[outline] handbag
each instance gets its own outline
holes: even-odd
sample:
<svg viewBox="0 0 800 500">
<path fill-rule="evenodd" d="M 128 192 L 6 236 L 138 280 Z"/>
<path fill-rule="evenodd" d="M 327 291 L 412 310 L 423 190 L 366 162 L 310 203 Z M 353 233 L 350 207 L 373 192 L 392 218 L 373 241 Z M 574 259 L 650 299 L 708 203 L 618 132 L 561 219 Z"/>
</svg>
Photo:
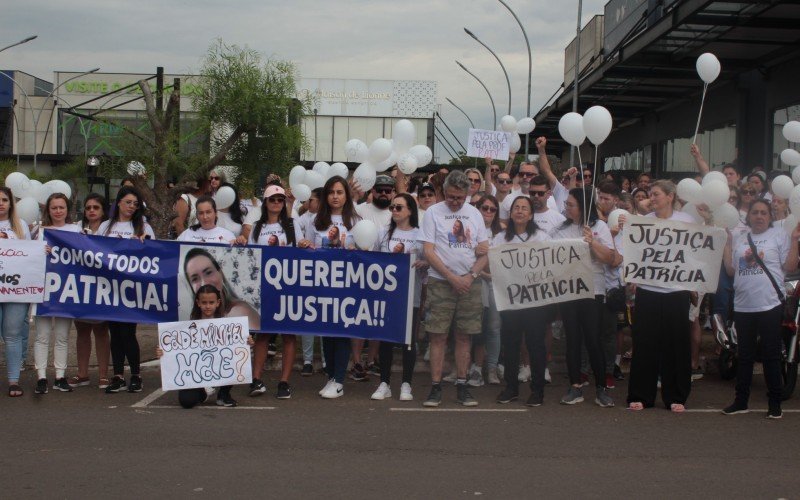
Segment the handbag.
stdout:
<svg viewBox="0 0 800 500">
<path fill-rule="evenodd" d="M 773 276 L 769 271 L 763 261 L 758 254 L 757 248 L 755 246 L 750 233 L 747 233 L 747 240 L 751 250 L 754 259 L 764 272 L 769 279 L 777 294 L 782 306 L 786 306 L 786 297 Z"/>
<path fill-rule="evenodd" d="M 611 311 L 617 313 L 624 313 L 627 309 L 627 296 L 625 287 L 618 278 L 618 286 L 610 289 L 606 291 L 605 302 L 606 307 Z"/>
</svg>

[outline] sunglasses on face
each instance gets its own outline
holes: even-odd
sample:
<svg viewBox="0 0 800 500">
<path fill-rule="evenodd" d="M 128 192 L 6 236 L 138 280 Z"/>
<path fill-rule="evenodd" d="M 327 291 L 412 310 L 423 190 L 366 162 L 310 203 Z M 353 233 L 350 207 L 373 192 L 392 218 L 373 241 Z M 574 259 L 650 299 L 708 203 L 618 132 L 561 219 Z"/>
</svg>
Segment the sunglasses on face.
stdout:
<svg viewBox="0 0 800 500">
<path fill-rule="evenodd" d="M 519 175 L 520 177 L 527 178 L 531 178 L 535 176 L 536 174 L 532 172 L 520 172 Z"/>
<path fill-rule="evenodd" d="M 496 182 L 499 184 L 507 185 L 512 183 L 512 180 L 508 179 L 498 179 Z"/>
<path fill-rule="evenodd" d="M 399 212 L 406 208 L 404 205 L 399 205 L 393 204 L 389 206 L 390 211 Z"/>
<path fill-rule="evenodd" d="M 379 194 L 390 194 L 393 192 L 393 188 L 376 188 L 374 191 Z"/>
<path fill-rule="evenodd" d="M 481 182 L 482 181 L 478 178 L 471 178 L 469 179 L 472 184 L 480 184 Z"/>
<path fill-rule="evenodd" d="M 542 197 L 546 195 L 547 193 L 547 191 L 530 190 L 529 192 L 531 196 Z"/>
<path fill-rule="evenodd" d="M 211 176 L 210 175 L 209 180 L 219 180 L 222 179 L 218 176 Z"/>
<path fill-rule="evenodd" d="M 487 213 L 494 213 L 498 211 L 499 210 L 495 207 L 490 205 L 484 205 L 480 207 L 480 210 Z"/>
<path fill-rule="evenodd" d="M 756 194 L 757 193 L 753 190 L 743 190 L 740 192 L 744 195 L 748 195 L 752 196 Z"/>
<path fill-rule="evenodd" d="M 267 198 L 267 201 L 271 203 L 282 203 L 285 201 L 285 197 L 278 196 L 275 196 Z"/>
</svg>

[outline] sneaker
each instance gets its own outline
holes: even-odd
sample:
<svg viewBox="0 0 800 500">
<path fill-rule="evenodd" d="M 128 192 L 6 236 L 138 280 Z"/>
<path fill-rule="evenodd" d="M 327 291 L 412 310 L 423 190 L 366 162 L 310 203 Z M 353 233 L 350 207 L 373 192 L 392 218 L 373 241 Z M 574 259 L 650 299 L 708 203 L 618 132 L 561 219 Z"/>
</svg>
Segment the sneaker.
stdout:
<svg viewBox="0 0 800 500">
<path fill-rule="evenodd" d="M 142 378 L 137 375 L 132 375 L 130 381 L 128 388 L 128 392 L 133 393 L 137 393 L 143 391 L 143 385 Z"/>
<path fill-rule="evenodd" d="M 272 357 L 276 355 L 277 353 L 277 347 L 275 343 L 270 342 L 268 345 L 268 352 L 267 350 L 268 357 Z"/>
<path fill-rule="evenodd" d="M 507 404 L 518 399 L 518 391 L 506 387 L 498 396 L 496 400 L 498 404 Z"/>
<path fill-rule="evenodd" d="M 56 379 L 53 386 L 53 389 L 63 392 L 72 392 L 73 390 L 67 381 L 66 377 L 61 377 L 63 378 Z"/>
<path fill-rule="evenodd" d="M 237 402 L 229 395 L 225 395 L 219 394 L 216 400 L 216 405 L 224 407 L 237 407 Z"/>
<path fill-rule="evenodd" d="M 332 381 L 325 391 L 320 395 L 326 399 L 334 399 L 343 396 L 343 385 L 334 381 Z"/>
<path fill-rule="evenodd" d="M 704 370 L 700 367 L 696 368 L 693 368 L 692 371 L 691 376 L 691 380 L 694 381 L 702 379 L 704 375 Z"/>
<path fill-rule="evenodd" d="M 203 388 L 205 393 L 205 397 L 201 403 L 205 403 L 211 396 L 215 394 L 216 390 L 215 388 L 211 387 L 205 387 L 207 388 Z"/>
<path fill-rule="evenodd" d="M 307 377 L 313 375 L 314 371 L 313 366 L 311 363 L 305 363 L 302 368 L 301 372 L 301 376 Z"/>
<path fill-rule="evenodd" d="M 434 384 L 431 388 L 429 395 L 423 403 L 423 407 L 437 407 L 441 404 L 442 396 L 441 384 Z"/>
<path fill-rule="evenodd" d="M 779 407 L 770 407 L 767 413 L 766 418 L 769 419 L 781 419 L 782 417 L 782 409 Z"/>
<path fill-rule="evenodd" d="M 548 384 L 552 383 L 552 378 L 548 367 L 545 368 L 544 379 L 546 384 Z"/>
<path fill-rule="evenodd" d="M 352 380 L 357 381 L 365 381 L 367 378 L 367 374 L 363 366 L 359 363 L 355 363 L 353 367 L 351 368 L 349 376 Z"/>
<path fill-rule="evenodd" d="M 580 379 L 581 387 L 585 387 L 589 385 L 589 378 L 588 374 L 582 373 L 581 374 Z"/>
<path fill-rule="evenodd" d="M 380 376 L 380 369 L 378 364 L 373 362 L 372 362 L 367 365 L 366 370 L 369 375 L 378 376 Z"/>
<path fill-rule="evenodd" d="M 614 403 L 613 399 L 609 396 L 606 388 L 601 387 L 597 387 L 596 392 L 596 396 L 595 403 L 599 406 L 605 408 L 614 407 Z"/>
<path fill-rule="evenodd" d="M 543 395 L 534 393 L 532 393 L 529 397 L 525 404 L 526 406 L 533 407 L 537 407 L 542 405 L 543 403 Z"/>
<path fill-rule="evenodd" d="M 401 392 L 399 398 L 400 401 L 412 401 L 413 399 L 412 390 L 410 384 L 404 381 L 401 386 Z"/>
<path fill-rule="evenodd" d="M 560 404 L 573 405 L 584 401 L 582 393 L 582 389 L 579 387 L 570 386 L 569 390 L 561 400 Z"/>
<path fill-rule="evenodd" d="M 520 365 L 518 377 L 519 382 L 527 382 L 531 379 L 531 375 L 530 366 L 528 365 Z"/>
<path fill-rule="evenodd" d="M 278 385 L 276 395 L 276 399 L 291 399 L 291 388 L 288 382 L 281 381 Z"/>
<path fill-rule="evenodd" d="M 69 377 L 68 382 L 69 386 L 73 388 L 86 386 L 90 386 L 90 381 L 89 377 L 82 378 L 77 376 L 74 376 L 70 378 Z"/>
<path fill-rule="evenodd" d="M 109 394 L 113 393 L 117 393 L 126 388 L 127 385 L 123 377 L 118 376 L 114 376 L 110 384 L 105 388 L 105 392 Z"/>
<path fill-rule="evenodd" d="M 371 397 L 372 400 L 382 400 L 391 398 L 391 390 L 388 384 L 382 381 Z"/>
<path fill-rule="evenodd" d="M 498 375 L 497 370 L 498 369 L 488 369 L 487 372 L 486 382 L 491 385 L 500 385 L 501 382 Z"/>
<path fill-rule="evenodd" d="M 35 390 L 36 395 L 37 394 L 47 394 L 48 392 L 48 386 L 47 379 L 42 378 L 44 379 L 38 379 Z"/>
<path fill-rule="evenodd" d="M 606 377 L 606 387 L 609 389 L 614 389 L 616 380 L 613 374 L 607 374 Z"/>
<path fill-rule="evenodd" d="M 249 387 L 249 396 L 254 397 L 259 396 L 267 392 L 267 388 L 261 379 L 253 379 Z"/>
<path fill-rule="evenodd" d="M 452 372 L 444 377 L 443 377 L 442 381 L 455 384 L 457 380 L 457 374 L 456 370 L 453 370 Z"/>
<path fill-rule="evenodd" d="M 457 402 L 462 405 L 468 407 L 477 406 L 478 404 L 477 400 L 474 399 L 469 390 L 466 384 L 459 384 L 457 387 Z"/>
<path fill-rule="evenodd" d="M 617 364 L 614 365 L 614 370 L 613 375 L 615 379 L 620 381 L 625 379 L 625 377 L 622 371 L 620 366 Z"/>
<path fill-rule="evenodd" d="M 727 415 L 733 415 L 740 414 L 749 413 L 749 409 L 747 405 L 734 401 L 735 402 L 722 410 L 722 414 Z"/>
<path fill-rule="evenodd" d="M 471 370 L 468 379 L 467 384 L 473 387 L 479 387 L 484 385 L 484 380 L 481 371 L 481 369 L 473 365 L 473 370 Z"/>
<path fill-rule="evenodd" d="M 504 365 L 502 364 L 498 364 L 497 367 L 497 375 L 499 379 L 503 379 L 504 375 Z"/>
</svg>

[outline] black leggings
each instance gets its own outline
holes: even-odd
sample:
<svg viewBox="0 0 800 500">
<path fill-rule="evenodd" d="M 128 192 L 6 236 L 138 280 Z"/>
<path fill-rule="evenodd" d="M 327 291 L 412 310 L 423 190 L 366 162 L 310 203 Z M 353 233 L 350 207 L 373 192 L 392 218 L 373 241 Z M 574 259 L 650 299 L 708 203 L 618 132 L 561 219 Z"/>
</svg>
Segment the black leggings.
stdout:
<svg viewBox="0 0 800 500">
<path fill-rule="evenodd" d="M 208 396 L 206 390 L 203 388 L 195 388 L 191 389 L 178 390 L 178 398 L 180 406 L 186 409 L 190 409 L 199 404 L 205 402 Z M 218 399 L 224 399 L 230 396 L 230 392 L 233 386 L 224 386 L 219 389 Z"/>
<path fill-rule="evenodd" d="M 595 296 L 595 299 L 581 299 L 559 304 L 566 333 L 567 349 L 567 363 L 570 381 L 573 386 L 581 383 L 580 371 L 581 363 L 582 345 L 585 344 L 594 376 L 596 387 L 605 387 L 605 361 L 599 339 L 599 331 L 602 320 L 603 296 Z"/>
<path fill-rule="evenodd" d="M 508 388 L 517 392 L 519 388 L 519 381 L 518 377 L 521 339 L 524 338 L 530 356 L 531 368 L 531 382 L 530 386 L 533 394 L 543 396 L 545 383 L 546 355 L 545 338 L 546 328 L 552 315 L 552 306 L 544 306 L 527 309 L 504 311 L 500 313 L 502 319 L 501 338 L 505 364 L 504 378 Z"/>
<path fill-rule="evenodd" d="M 415 307 L 413 310 L 412 329 L 412 337 L 410 347 L 403 344 L 393 343 L 382 341 L 379 347 L 379 363 L 381 382 L 390 383 L 392 363 L 393 363 L 393 349 L 399 346 L 402 350 L 402 361 L 403 365 L 402 378 L 402 382 L 411 384 L 416 360 L 417 349 L 416 344 L 416 330 L 419 308 Z"/>
<path fill-rule="evenodd" d="M 753 375 L 753 367 L 760 339 L 760 352 L 763 365 L 763 373 L 768 390 L 769 408 L 780 407 L 783 387 L 783 380 L 781 372 L 781 359 L 783 344 L 781 333 L 781 324 L 783 317 L 783 306 L 780 305 L 770 310 L 750 313 L 742 312 L 733 312 L 738 335 L 738 363 L 736 389 L 736 402 L 748 406 Z"/>
<path fill-rule="evenodd" d="M 123 376 L 125 360 L 127 358 L 131 374 L 138 376 L 140 372 L 140 350 L 138 341 L 136 337 L 136 333 L 137 323 L 115 322 L 109 321 L 110 343 L 114 375 Z"/>
</svg>

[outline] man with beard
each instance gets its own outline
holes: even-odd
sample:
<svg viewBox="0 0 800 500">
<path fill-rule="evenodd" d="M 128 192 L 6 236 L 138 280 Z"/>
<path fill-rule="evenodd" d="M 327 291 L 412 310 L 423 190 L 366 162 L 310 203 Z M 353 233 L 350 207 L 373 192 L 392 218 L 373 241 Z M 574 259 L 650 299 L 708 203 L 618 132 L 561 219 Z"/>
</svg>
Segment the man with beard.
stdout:
<svg viewBox="0 0 800 500">
<path fill-rule="evenodd" d="M 566 219 L 562 214 L 553 209 L 548 206 L 548 201 L 551 197 L 551 191 L 548 185 L 547 179 L 541 175 L 537 175 L 531 180 L 529 191 L 534 210 L 534 220 L 540 228 L 550 234 L 563 223 Z"/>
</svg>

